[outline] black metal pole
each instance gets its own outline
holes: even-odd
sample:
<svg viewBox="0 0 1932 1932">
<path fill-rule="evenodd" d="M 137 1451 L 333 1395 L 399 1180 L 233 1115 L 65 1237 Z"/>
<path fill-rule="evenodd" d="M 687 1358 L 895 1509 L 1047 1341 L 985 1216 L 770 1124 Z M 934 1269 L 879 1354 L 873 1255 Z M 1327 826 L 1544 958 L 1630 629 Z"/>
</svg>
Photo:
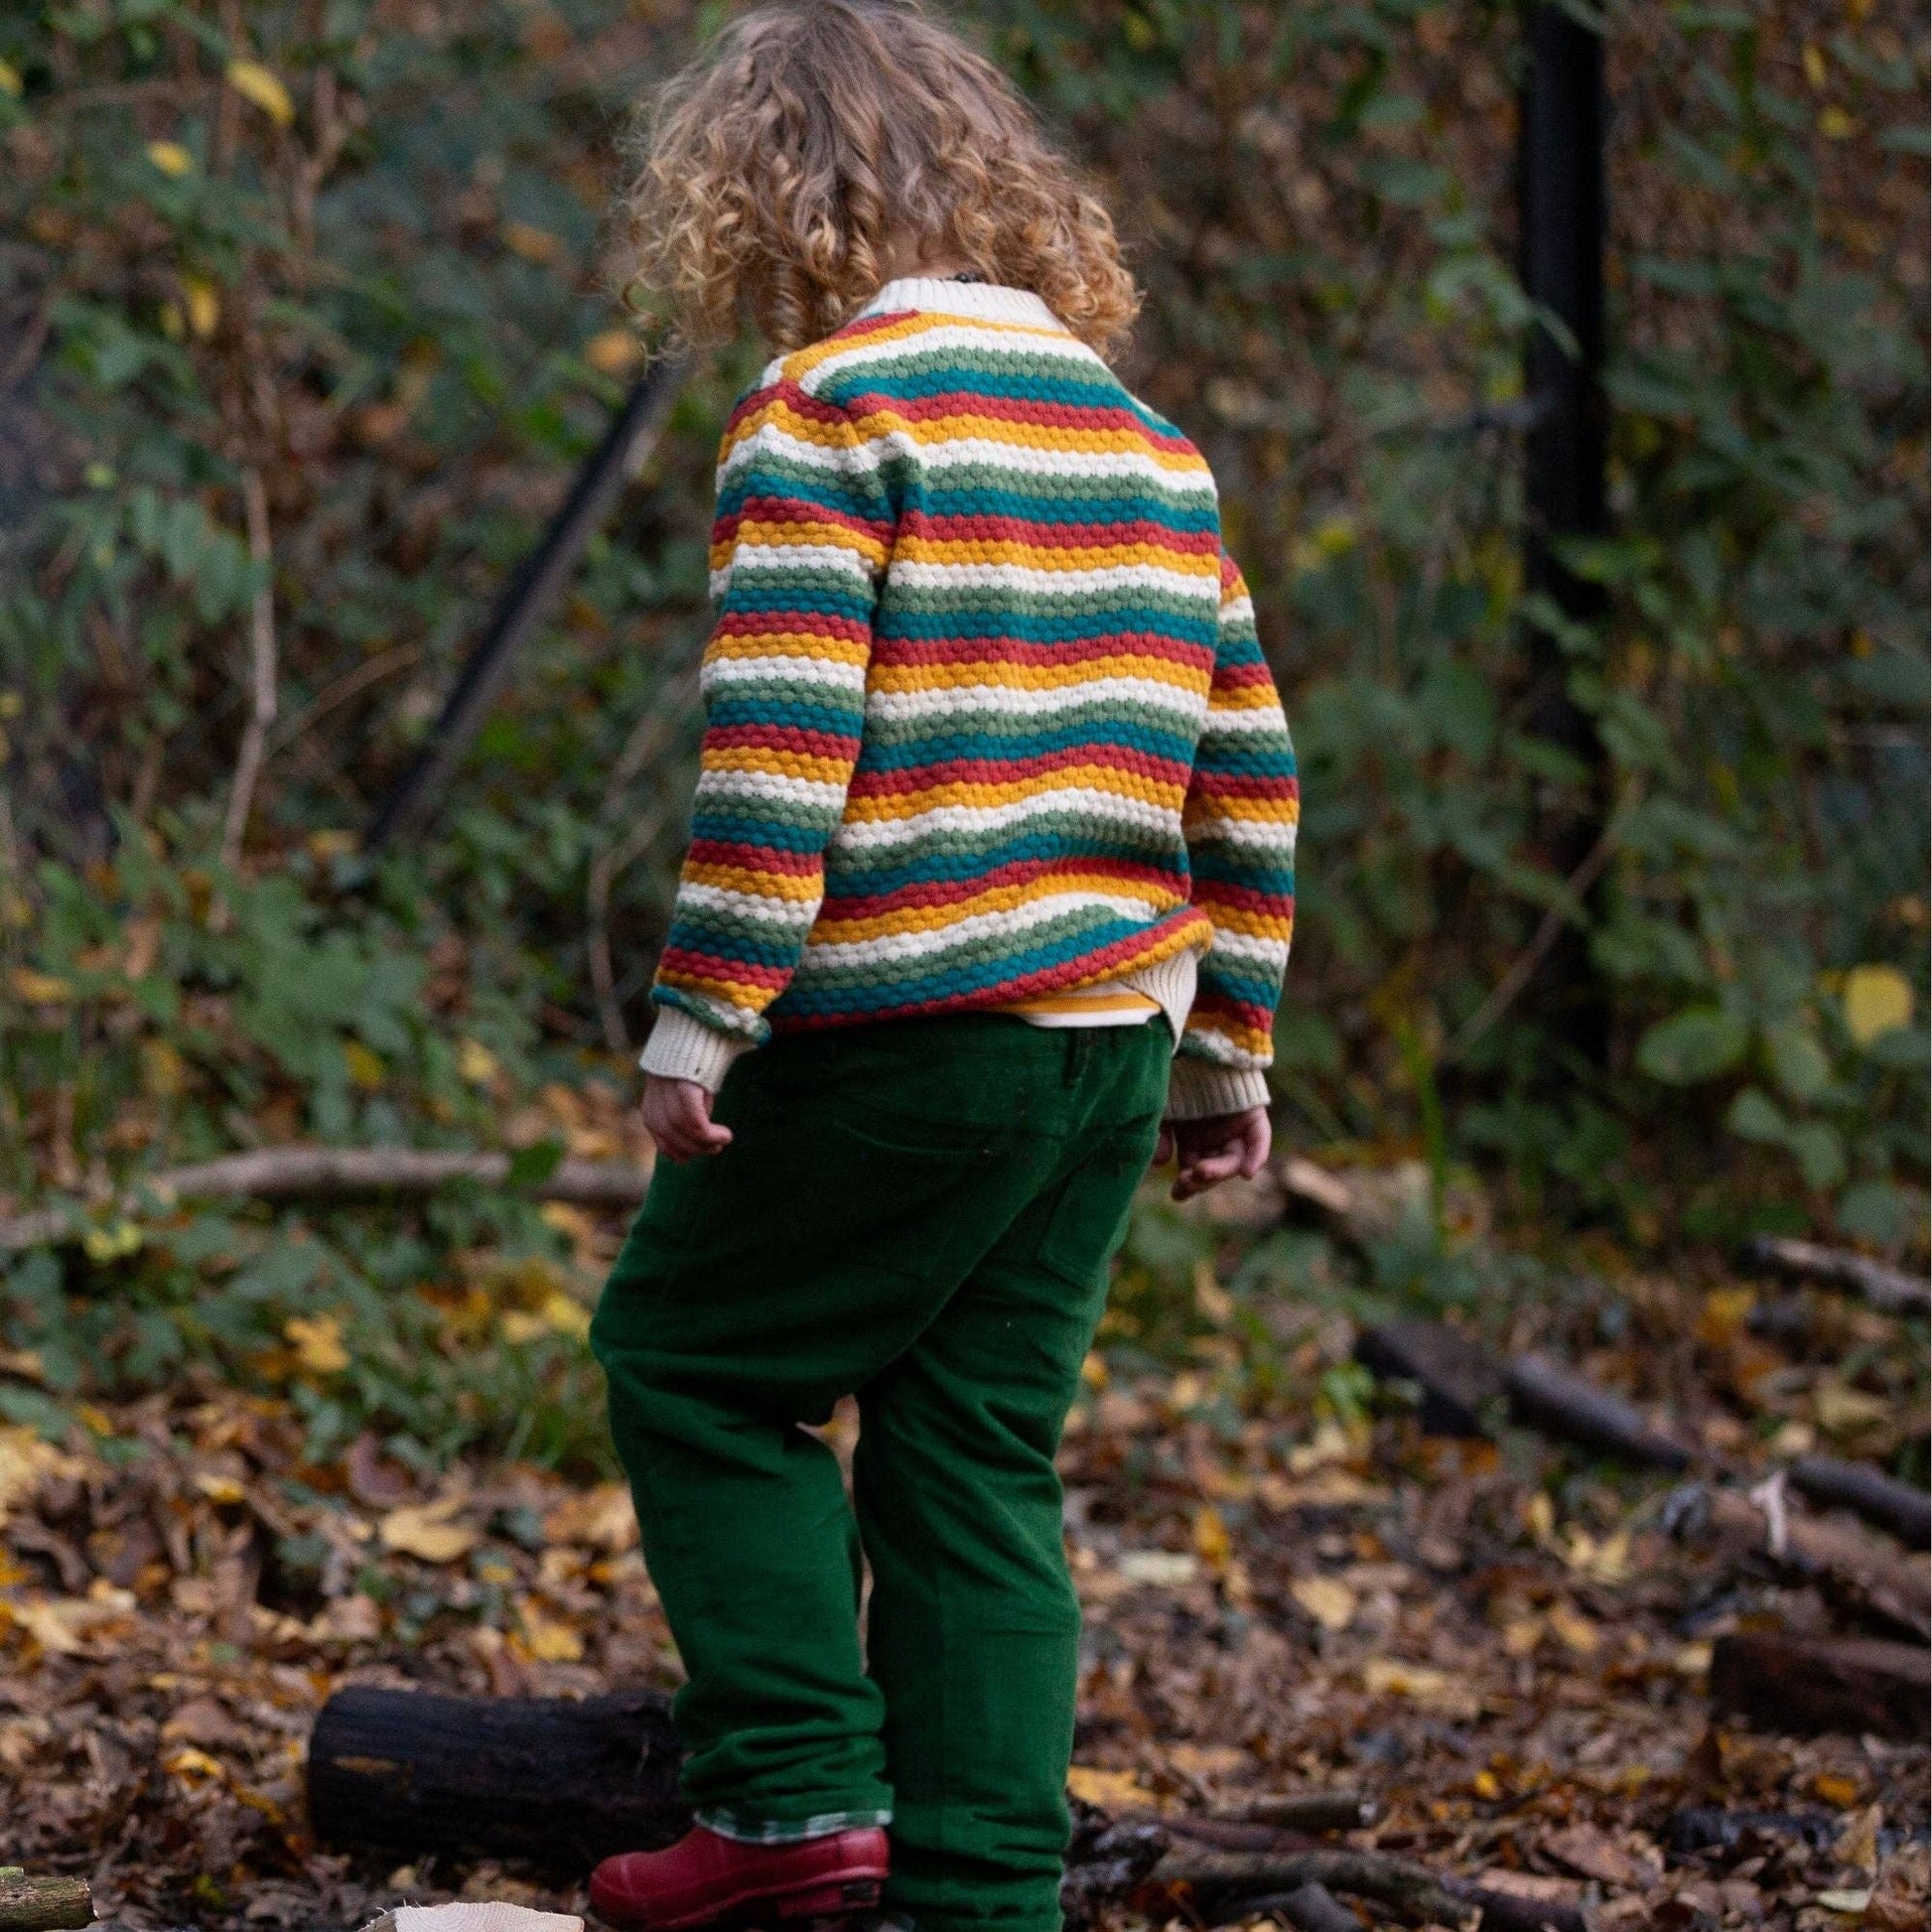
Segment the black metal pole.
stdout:
<svg viewBox="0 0 1932 1932">
<path fill-rule="evenodd" d="M 1587 623 L 1602 611 L 1599 588 L 1576 576 L 1556 555 L 1560 538 L 1600 534 L 1606 527 L 1607 411 L 1603 389 L 1605 193 L 1602 36 L 1558 4 L 1529 0 L 1524 15 L 1528 59 L 1522 98 L 1519 182 L 1521 272 L 1527 294 L 1561 324 L 1570 341 L 1540 321 L 1531 327 L 1525 382 L 1532 409 L 1527 441 L 1525 574 L 1527 589 L 1547 595 L 1567 619 Z M 1529 636 L 1532 732 L 1579 760 L 1589 774 L 1583 804 L 1561 785 L 1546 785 L 1538 804 L 1538 840 L 1545 863 L 1566 879 L 1580 873 L 1599 840 L 1606 806 L 1604 755 L 1592 721 L 1569 693 L 1567 656 L 1550 626 L 1532 623 Z M 1537 973 L 1530 1002 L 1576 1052 L 1599 1066 L 1608 1054 L 1608 1009 L 1582 930 L 1568 922 Z"/>
<path fill-rule="evenodd" d="M 437 721 L 377 810 L 364 837 L 363 850 L 371 854 L 393 840 L 425 829 L 459 760 L 489 712 L 516 652 L 546 622 L 593 535 L 602 524 L 621 486 L 644 463 L 677 395 L 684 371 L 681 362 L 659 359 L 638 381 L 599 447 L 585 462 L 539 543 L 508 584 L 480 642 L 467 661 Z"/>
</svg>

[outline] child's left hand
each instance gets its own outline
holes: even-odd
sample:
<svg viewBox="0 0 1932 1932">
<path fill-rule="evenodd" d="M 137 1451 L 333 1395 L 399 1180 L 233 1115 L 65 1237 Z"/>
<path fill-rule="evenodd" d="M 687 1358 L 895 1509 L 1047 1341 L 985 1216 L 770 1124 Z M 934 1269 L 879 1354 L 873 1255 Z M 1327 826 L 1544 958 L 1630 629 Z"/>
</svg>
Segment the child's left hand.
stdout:
<svg viewBox="0 0 1932 1932">
<path fill-rule="evenodd" d="M 718 1154 L 733 1138 L 730 1130 L 712 1120 L 713 1094 L 693 1081 L 647 1074 L 642 1107 L 643 1122 L 658 1152 L 675 1164 Z"/>
<path fill-rule="evenodd" d="M 1235 1175 L 1253 1179 L 1267 1160 L 1272 1144 L 1272 1127 L 1267 1109 L 1259 1106 L 1242 1112 L 1164 1123 L 1155 1158 L 1157 1167 L 1175 1161 L 1180 1169 L 1172 1191 L 1173 1200 L 1181 1203 Z"/>
</svg>

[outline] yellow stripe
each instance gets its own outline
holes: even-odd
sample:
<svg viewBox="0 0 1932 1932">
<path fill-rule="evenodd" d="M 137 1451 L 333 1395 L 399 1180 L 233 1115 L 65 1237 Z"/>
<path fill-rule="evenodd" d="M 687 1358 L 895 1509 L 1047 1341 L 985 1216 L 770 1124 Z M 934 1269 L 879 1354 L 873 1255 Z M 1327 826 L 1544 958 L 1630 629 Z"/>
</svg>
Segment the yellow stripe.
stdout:
<svg viewBox="0 0 1932 1932">
<path fill-rule="evenodd" d="M 845 637 L 787 630 L 757 631 L 714 634 L 705 652 L 708 660 L 792 656 L 862 665 L 867 664 L 871 650 L 865 641 Z"/>
<path fill-rule="evenodd" d="M 877 822 L 910 818 L 948 805 L 994 806 L 1041 798 L 1055 792 L 1076 789 L 1097 790 L 1144 801 L 1166 811 L 1179 811 L 1185 788 L 1136 777 L 1111 766 L 1071 766 L 1027 780 L 1007 783 L 940 783 L 911 793 L 848 800 L 847 822 Z"/>
<path fill-rule="evenodd" d="M 1101 893 L 1140 900 L 1159 916 L 1185 903 L 1169 889 L 1143 882 L 1124 882 L 1098 874 L 1059 873 L 1024 885 L 993 888 L 945 905 L 913 905 L 865 918 L 844 919 L 833 908 L 822 918 L 816 931 L 824 943 L 855 943 L 919 931 L 940 931 L 973 918 L 1007 912 L 1037 901 L 1070 893 Z"/>
<path fill-rule="evenodd" d="M 1211 674 L 1205 669 L 1191 669 L 1167 658 L 1125 652 L 1068 664 L 1030 665 L 992 661 L 972 661 L 879 666 L 874 673 L 873 689 L 882 693 L 950 689 L 977 689 L 989 686 L 1028 691 L 1061 690 L 1108 678 L 1134 678 L 1160 682 L 1195 695 L 1208 691 Z"/>
<path fill-rule="evenodd" d="M 941 566 L 969 564 L 1010 564 L 1046 572 L 1067 572 L 1140 566 L 1156 567 L 1179 576 L 1211 578 L 1218 567 L 1214 559 L 1143 542 L 1072 547 L 1045 546 L 1005 539 L 936 540 L 907 535 L 895 546 L 896 558 Z"/>
<path fill-rule="evenodd" d="M 750 868 L 687 860 L 682 873 L 683 883 L 697 884 L 748 896 L 797 902 L 809 902 L 819 898 L 823 888 L 822 874 L 798 875 L 783 873 L 768 873 Z"/>
<path fill-rule="evenodd" d="M 1090 994 L 1070 993 L 1035 996 L 1010 1003 L 1001 1010 L 1014 1013 L 1043 1015 L 1109 1013 L 1153 1013 L 1161 1010 L 1159 1002 L 1147 995 L 1131 991 L 1112 993 L 1097 991 Z"/>
<path fill-rule="evenodd" d="M 747 771 L 822 783 L 847 784 L 853 766 L 850 759 L 759 747 L 704 749 L 700 767 L 705 771 Z"/>
<path fill-rule="evenodd" d="M 831 548 L 853 551 L 874 563 L 884 564 L 888 548 L 881 540 L 838 524 L 806 520 L 772 521 L 760 520 L 742 521 L 733 540 L 713 545 L 710 554 L 713 569 L 722 568 L 737 549 L 744 547 L 792 547 Z"/>
</svg>

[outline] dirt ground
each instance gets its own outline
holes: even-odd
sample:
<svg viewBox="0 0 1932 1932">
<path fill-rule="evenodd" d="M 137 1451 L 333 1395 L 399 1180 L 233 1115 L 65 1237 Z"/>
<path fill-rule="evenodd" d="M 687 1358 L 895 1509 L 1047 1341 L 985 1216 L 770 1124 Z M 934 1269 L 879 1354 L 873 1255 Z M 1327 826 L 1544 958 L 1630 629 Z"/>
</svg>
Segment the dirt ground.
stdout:
<svg viewBox="0 0 1932 1932">
<path fill-rule="evenodd" d="M 1185 1364 L 1136 1368 L 1096 1355 L 1063 1454 L 1070 1560 L 1089 1618 L 1073 1791 L 1106 1809 L 1199 1816 L 1263 1791 L 1355 1790 L 1375 1802 L 1375 1823 L 1344 1841 L 1586 1909 L 1589 1927 L 1923 1927 L 1927 1922 L 1927 1751 L 1849 1734 L 1785 1739 L 1713 1715 L 1706 1677 L 1713 1640 L 1733 1629 L 1851 1629 L 1840 1608 L 1746 1550 L 1665 1533 L 1666 1478 L 1620 1474 L 1518 1431 L 1496 1443 L 1426 1437 L 1399 1404 L 1364 1403 L 1346 1314 L 1278 1298 L 1263 1309 L 1265 1335 L 1208 1275 Z M 559 1696 L 677 1681 L 677 1666 L 621 1488 L 573 1485 L 530 1466 L 466 1466 L 426 1483 L 365 1439 L 344 1463 L 310 1466 L 289 1405 L 209 1387 L 88 1417 L 90 1448 L 53 1448 L 21 1430 L 0 1431 L 0 1862 L 92 1877 L 98 1912 L 129 1926 L 356 1926 L 395 1901 L 488 1896 L 581 1911 L 585 1898 L 503 1865 L 415 1863 L 318 1847 L 302 1813 L 305 1736 L 329 1693 L 351 1681 Z M 1761 1341 L 1743 1320 L 1749 1290 L 1651 1283 L 1628 1291 L 1643 1317 L 1616 1345 L 1581 1353 L 1595 1374 L 1670 1405 L 1680 1425 L 1740 1454 L 1767 1456 L 1839 1422 L 1911 1431 L 1843 1369 L 1910 1343 L 1901 1324 L 1820 1304 L 1833 1343 Z M 1141 1896 L 1117 1920 L 1190 1916 L 1186 1902 Z M 1253 1370 L 1264 1354 L 1281 1380 L 1274 1395 Z"/>
</svg>

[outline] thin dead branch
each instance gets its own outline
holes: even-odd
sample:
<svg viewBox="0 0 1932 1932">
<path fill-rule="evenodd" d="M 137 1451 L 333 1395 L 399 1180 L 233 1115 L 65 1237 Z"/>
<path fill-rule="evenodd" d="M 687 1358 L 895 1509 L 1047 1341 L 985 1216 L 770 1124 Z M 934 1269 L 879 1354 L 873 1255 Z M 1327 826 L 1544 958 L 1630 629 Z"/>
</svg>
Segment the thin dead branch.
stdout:
<svg viewBox="0 0 1932 1932">
<path fill-rule="evenodd" d="M 232 873 L 239 864 L 246 827 L 277 707 L 277 646 L 274 617 L 271 538 L 265 489 L 258 470 L 251 468 L 243 474 L 243 490 L 250 554 L 259 578 L 252 605 L 250 630 L 251 710 L 244 728 L 230 790 L 221 840 L 221 864 Z"/>
</svg>

